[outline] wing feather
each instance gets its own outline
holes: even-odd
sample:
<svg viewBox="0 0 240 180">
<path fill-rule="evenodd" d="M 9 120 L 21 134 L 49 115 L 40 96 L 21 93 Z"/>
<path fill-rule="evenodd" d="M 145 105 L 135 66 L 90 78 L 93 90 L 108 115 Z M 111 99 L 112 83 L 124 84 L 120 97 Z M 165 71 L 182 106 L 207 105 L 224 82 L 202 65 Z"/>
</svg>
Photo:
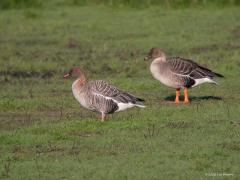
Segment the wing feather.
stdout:
<svg viewBox="0 0 240 180">
<path fill-rule="evenodd" d="M 140 99 L 132 95 L 131 94 L 120 90 L 114 86 L 107 83 L 107 82 L 100 80 L 96 81 L 94 81 L 91 87 L 91 91 L 96 95 L 98 95 L 106 98 L 107 99 L 111 99 L 116 102 L 127 103 L 131 103 L 135 104 L 143 100 Z"/>
<path fill-rule="evenodd" d="M 185 76 L 194 79 L 209 78 L 211 79 L 215 77 L 223 77 L 222 75 L 211 71 L 211 70 L 208 69 L 199 65 L 191 60 L 187 59 L 185 59 L 178 57 L 174 57 L 176 58 L 169 58 L 169 61 L 168 61 L 170 69 L 173 73 L 178 75 L 181 76 Z"/>
</svg>

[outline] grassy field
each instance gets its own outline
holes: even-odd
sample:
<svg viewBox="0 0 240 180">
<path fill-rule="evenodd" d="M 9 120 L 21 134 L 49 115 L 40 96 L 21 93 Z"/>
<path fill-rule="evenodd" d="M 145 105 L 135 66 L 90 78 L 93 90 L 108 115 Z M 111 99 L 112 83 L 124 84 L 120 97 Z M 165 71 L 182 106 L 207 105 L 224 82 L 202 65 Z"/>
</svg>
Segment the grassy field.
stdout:
<svg viewBox="0 0 240 180">
<path fill-rule="evenodd" d="M 65 7 L 41 9 L 3 10 L 0 14 L 0 173 L 0 179 L 205 179 L 214 173 L 222 179 L 240 179 L 240 173 L 240 77 L 240 7 L 216 8 L 168 9 L 163 8 L 133 9 L 99 7 Z M 168 102 L 174 99 L 174 90 L 168 88 L 153 79 L 149 71 L 149 62 L 143 61 L 144 57 L 150 48 L 158 46 L 170 56 L 181 56 L 192 59 L 226 76 L 219 81 L 219 86 L 206 84 L 190 90 L 191 104 L 175 106 Z M 103 79 L 146 100 L 147 107 L 143 109 L 132 109 L 109 116 L 107 121 L 103 123 L 99 122 L 100 115 L 96 113 L 83 109 L 73 97 L 71 91 L 71 86 L 73 79 L 66 80 L 62 78 L 63 73 L 74 65 L 82 66 L 90 79 Z M 222 176 L 222 173 L 233 174 L 229 176 Z"/>
</svg>

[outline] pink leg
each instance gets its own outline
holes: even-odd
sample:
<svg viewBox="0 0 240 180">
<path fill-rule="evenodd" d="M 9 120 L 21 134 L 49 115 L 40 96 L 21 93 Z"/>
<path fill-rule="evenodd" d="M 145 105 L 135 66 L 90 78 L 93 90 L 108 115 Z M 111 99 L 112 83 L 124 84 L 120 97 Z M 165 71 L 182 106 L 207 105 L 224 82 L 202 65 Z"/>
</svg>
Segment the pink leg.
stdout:
<svg viewBox="0 0 240 180">
<path fill-rule="evenodd" d="M 184 88 L 184 102 L 185 104 L 189 104 L 190 100 L 189 102 L 188 89 L 186 88 Z"/>
<path fill-rule="evenodd" d="M 102 114 L 101 118 L 102 116 L 101 120 L 103 123 L 106 117 L 106 114 L 102 112 Z"/>
</svg>

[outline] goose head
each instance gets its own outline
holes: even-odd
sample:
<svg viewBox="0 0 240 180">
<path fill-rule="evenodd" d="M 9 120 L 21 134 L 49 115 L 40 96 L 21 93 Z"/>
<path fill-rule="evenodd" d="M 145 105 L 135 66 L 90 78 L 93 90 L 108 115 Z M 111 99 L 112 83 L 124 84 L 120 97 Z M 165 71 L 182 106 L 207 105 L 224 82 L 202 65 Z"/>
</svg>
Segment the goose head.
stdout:
<svg viewBox="0 0 240 180">
<path fill-rule="evenodd" d="M 166 57 L 165 53 L 158 48 L 154 47 L 155 48 L 151 48 L 147 55 L 144 59 L 147 60 L 157 60 L 166 61 Z"/>
<path fill-rule="evenodd" d="M 77 78 L 81 80 L 82 81 L 86 81 L 86 76 L 85 74 L 80 67 L 72 67 L 68 72 L 64 73 L 64 77 L 63 75 L 64 78 L 71 77 Z"/>
</svg>

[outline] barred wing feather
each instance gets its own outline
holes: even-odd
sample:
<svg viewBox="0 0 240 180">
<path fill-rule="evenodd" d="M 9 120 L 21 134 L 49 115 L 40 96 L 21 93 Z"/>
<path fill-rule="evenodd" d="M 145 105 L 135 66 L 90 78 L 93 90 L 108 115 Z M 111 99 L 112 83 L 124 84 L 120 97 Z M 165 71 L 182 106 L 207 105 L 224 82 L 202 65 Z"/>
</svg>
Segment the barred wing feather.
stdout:
<svg viewBox="0 0 240 180">
<path fill-rule="evenodd" d="M 173 73 L 183 76 L 188 76 L 189 78 L 196 79 L 208 78 L 212 79 L 215 77 L 223 77 L 222 75 L 214 72 L 206 68 L 201 66 L 194 62 L 190 60 L 181 58 L 179 57 L 175 57 L 177 58 L 172 58 L 168 61 L 170 69 Z"/>
<path fill-rule="evenodd" d="M 129 93 L 122 91 L 115 87 L 111 85 L 104 81 L 100 80 L 93 82 L 93 86 L 91 88 L 92 92 L 97 95 L 105 97 L 107 99 L 111 99 L 117 102 L 122 103 L 131 103 L 135 104 L 139 102 L 143 101 L 143 100 L 134 96 Z"/>
</svg>

